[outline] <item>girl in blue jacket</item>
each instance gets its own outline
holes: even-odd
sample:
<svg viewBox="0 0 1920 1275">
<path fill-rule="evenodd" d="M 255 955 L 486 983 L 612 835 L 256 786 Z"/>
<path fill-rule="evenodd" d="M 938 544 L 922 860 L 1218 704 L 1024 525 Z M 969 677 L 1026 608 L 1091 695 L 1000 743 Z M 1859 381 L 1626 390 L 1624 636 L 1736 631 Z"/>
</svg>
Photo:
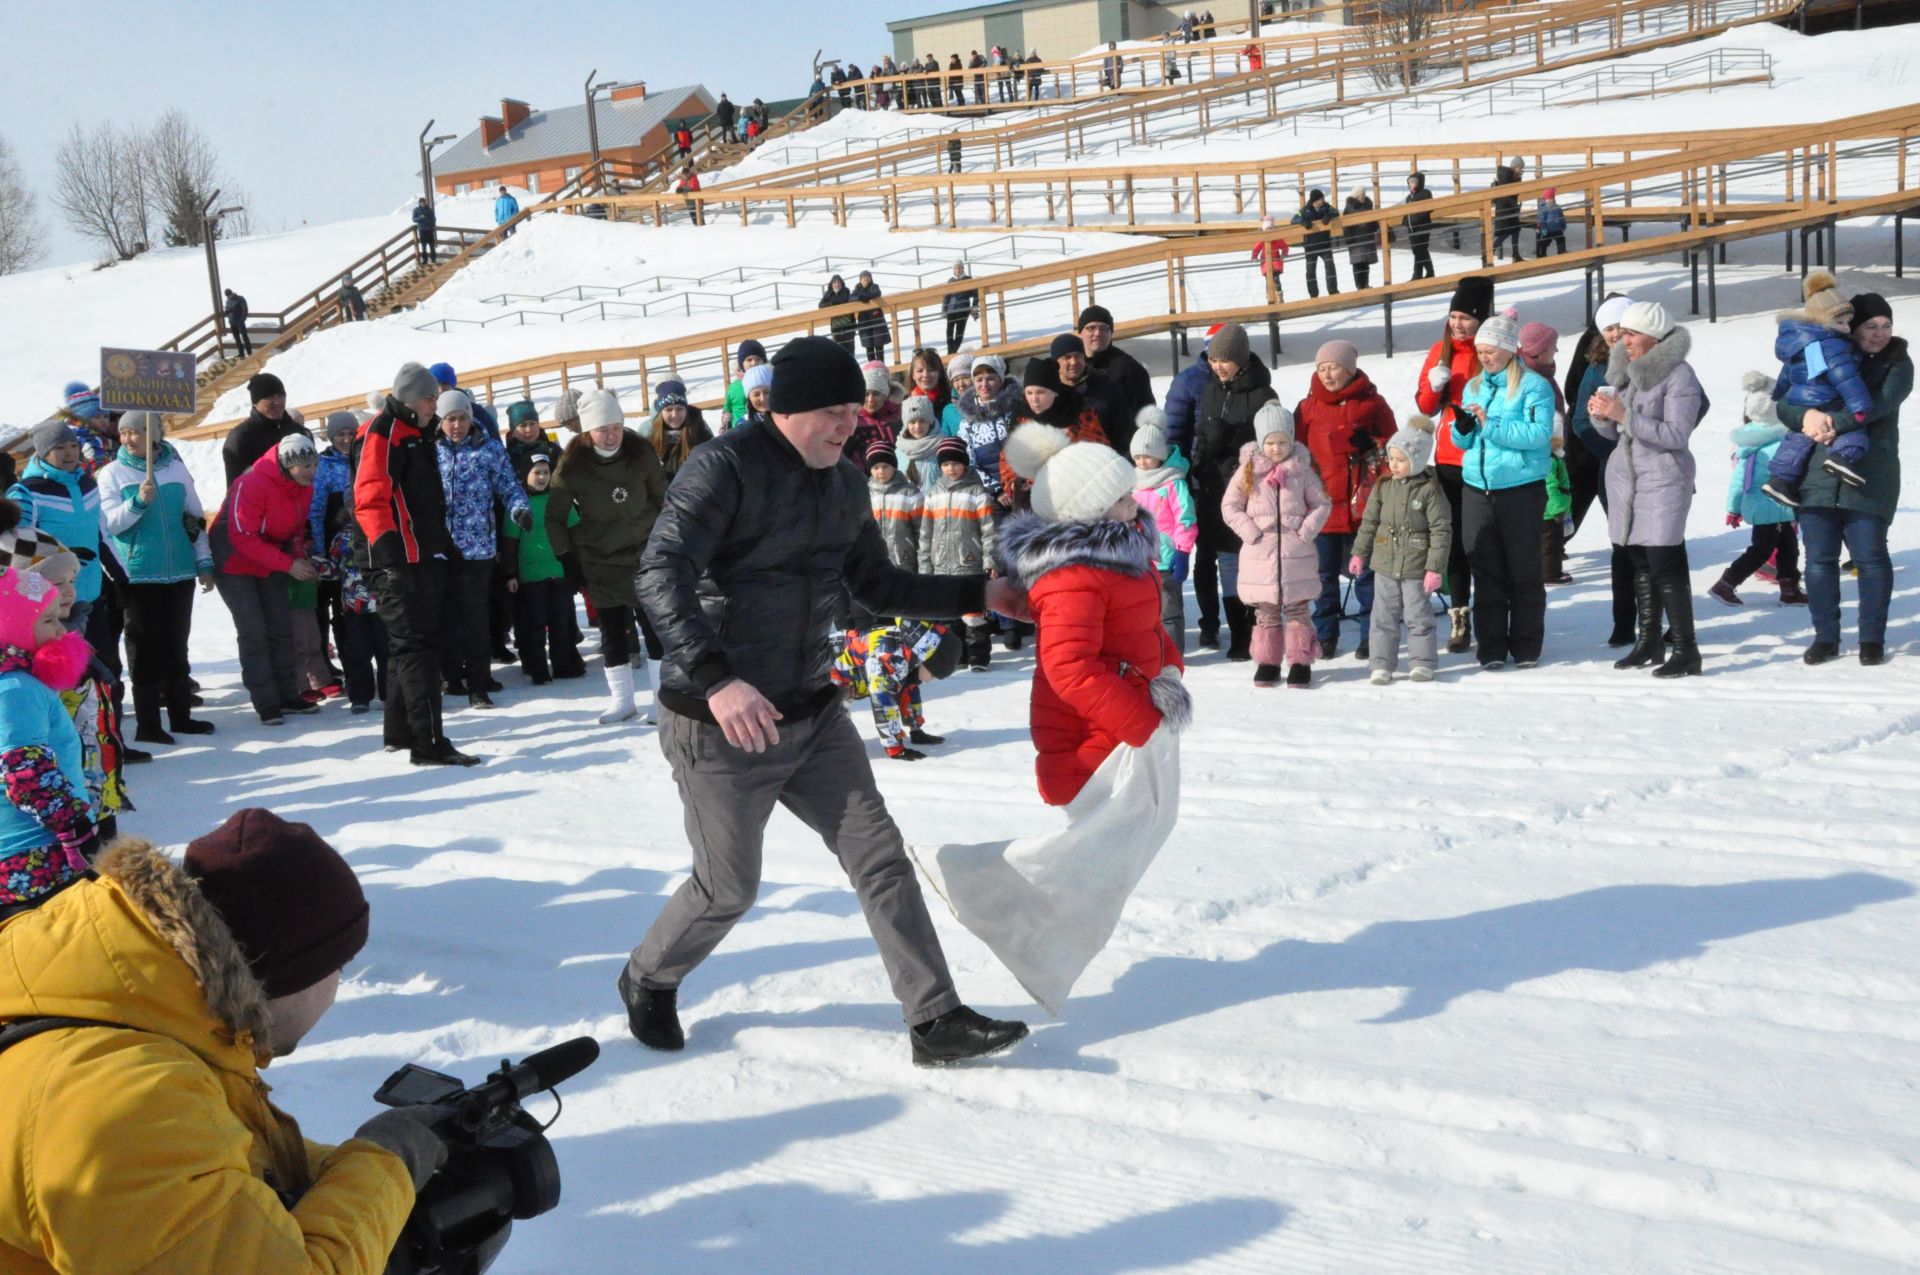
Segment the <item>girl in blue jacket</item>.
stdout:
<svg viewBox="0 0 1920 1275">
<path fill-rule="evenodd" d="M 1522 669 L 1538 664 L 1544 637 L 1545 594 L 1540 526 L 1544 520 L 1555 411 L 1553 386 L 1518 360 L 1519 326 L 1517 313 L 1510 309 L 1482 324 L 1474 340 L 1481 370 L 1466 384 L 1452 430 L 1462 452 L 1462 532 L 1471 573 L 1478 658 L 1483 668 L 1498 671 L 1510 658 Z"/>
</svg>

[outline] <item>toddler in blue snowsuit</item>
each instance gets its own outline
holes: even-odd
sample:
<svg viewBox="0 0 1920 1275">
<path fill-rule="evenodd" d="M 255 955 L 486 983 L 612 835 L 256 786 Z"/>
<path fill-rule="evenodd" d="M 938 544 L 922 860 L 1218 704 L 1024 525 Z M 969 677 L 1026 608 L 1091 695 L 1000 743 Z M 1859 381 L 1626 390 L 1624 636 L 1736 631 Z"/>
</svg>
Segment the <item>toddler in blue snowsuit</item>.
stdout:
<svg viewBox="0 0 1920 1275">
<path fill-rule="evenodd" d="M 1872 406 L 1872 397 L 1859 374 L 1851 332 L 1852 306 L 1839 293 L 1832 273 L 1816 269 L 1804 281 L 1805 307 L 1779 315 L 1775 352 L 1784 364 L 1773 389 L 1774 400 L 1837 414 L 1849 411 L 1856 422 L 1864 421 Z M 1779 503 L 1795 508 L 1801 504 L 1799 491 L 1817 444 L 1803 432 L 1789 432 L 1780 443 L 1768 465 L 1769 479 L 1762 490 Z M 1823 468 L 1851 487 L 1865 485 L 1857 469 L 1870 447 L 1866 431 L 1841 432 L 1829 446 Z"/>
</svg>

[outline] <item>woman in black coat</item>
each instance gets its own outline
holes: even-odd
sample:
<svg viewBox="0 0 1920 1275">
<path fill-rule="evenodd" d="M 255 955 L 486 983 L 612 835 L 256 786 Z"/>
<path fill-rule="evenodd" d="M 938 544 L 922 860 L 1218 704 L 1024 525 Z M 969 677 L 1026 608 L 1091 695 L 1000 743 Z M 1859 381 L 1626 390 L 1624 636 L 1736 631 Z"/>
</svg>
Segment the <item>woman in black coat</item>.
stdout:
<svg viewBox="0 0 1920 1275">
<path fill-rule="evenodd" d="M 850 314 L 833 316 L 829 321 L 830 336 L 850 355 L 855 354 L 855 339 L 858 322 L 857 316 Z M 830 279 L 817 308 L 825 309 L 852 304 L 856 298 L 846 285 L 842 276 L 835 274 Z"/>
<path fill-rule="evenodd" d="M 1237 590 L 1237 557 L 1242 546 L 1239 538 L 1225 523 L 1221 506 L 1229 485 L 1239 468 L 1241 447 L 1254 440 L 1254 417 L 1260 407 L 1276 398 L 1268 370 L 1251 352 L 1246 332 L 1239 324 L 1225 324 L 1208 339 L 1207 358 L 1211 372 L 1195 414 L 1194 456 L 1189 478 L 1199 523 L 1199 538 L 1192 573 L 1198 607 L 1201 646 L 1219 646 L 1219 623 L 1213 607 L 1217 596 L 1230 632 L 1229 659 L 1243 661 L 1251 658 L 1252 610 L 1240 602 Z"/>
<path fill-rule="evenodd" d="M 886 349 L 890 343 L 890 335 L 883 310 L 877 306 L 858 312 L 857 322 L 860 341 L 869 362 L 884 362 Z M 859 274 L 859 282 L 852 292 L 851 300 L 862 303 L 878 302 L 884 294 L 874 281 L 870 271 L 863 271 Z"/>
</svg>

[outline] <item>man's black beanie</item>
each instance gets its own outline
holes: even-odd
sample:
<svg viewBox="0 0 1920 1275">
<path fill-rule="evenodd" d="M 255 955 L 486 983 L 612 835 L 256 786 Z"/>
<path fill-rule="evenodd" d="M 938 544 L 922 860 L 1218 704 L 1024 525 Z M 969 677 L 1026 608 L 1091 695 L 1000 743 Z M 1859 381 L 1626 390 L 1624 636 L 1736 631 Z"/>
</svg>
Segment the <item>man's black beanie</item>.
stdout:
<svg viewBox="0 0 1920 1275">
<path fill-rule="evenodd" d="M 831 338 L 812 336 L 789 341 L 771 361 L 773 379 L 770 396 L 770 411 L 782 414 L 793 414 L 829 407 L 861 403 L 866 393 L 865 379 L 854 357 Z"/>
</svg>

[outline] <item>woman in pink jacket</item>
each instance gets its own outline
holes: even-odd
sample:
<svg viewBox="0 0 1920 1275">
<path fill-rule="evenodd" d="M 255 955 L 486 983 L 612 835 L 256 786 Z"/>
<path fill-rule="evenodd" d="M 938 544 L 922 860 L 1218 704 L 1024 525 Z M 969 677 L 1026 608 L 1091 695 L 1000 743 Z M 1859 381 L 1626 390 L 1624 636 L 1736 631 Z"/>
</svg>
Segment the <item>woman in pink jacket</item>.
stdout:
<svg viewBox="0 0 1920 1275">
<path fill-rule="evenodd" d="M 209 530 L 216 566 L 216 587 L 234 619 L 243 681 L 263 724 L 281 725 L 286 713 L 316 714 L 319 708 L 300 699 L 289 606 L 289 580 L 312 581 L 318 573 L 307 546 L 308 515 L 317 456 L 312 439 L 302 432 L 281 439 L 276 449 L 260 457 L 231 484 Z"/>
<path fill-rule="evenodd" d="M 1333 508 L 1308 450 L 1295 444 L 1294 417 L 1276 401 L 1261 408 L 1254 420 L 1255 441 L 1242 446 L 1242 470 L 1229 484 L 1221 505 L 1224 521 L 1243 541 L 1238 566 L 1240 599 L 1255 609 L 1255 626 L 1252 641 L 1255 686 L 1270 687 L 1279 684 L 1281 662 L 1287 663 L 1286 685 L 1292 690 L 1308 687 L 1316 645 L 1310 610 L 1321 589 L 1316 538 Z"/>
</svg>

